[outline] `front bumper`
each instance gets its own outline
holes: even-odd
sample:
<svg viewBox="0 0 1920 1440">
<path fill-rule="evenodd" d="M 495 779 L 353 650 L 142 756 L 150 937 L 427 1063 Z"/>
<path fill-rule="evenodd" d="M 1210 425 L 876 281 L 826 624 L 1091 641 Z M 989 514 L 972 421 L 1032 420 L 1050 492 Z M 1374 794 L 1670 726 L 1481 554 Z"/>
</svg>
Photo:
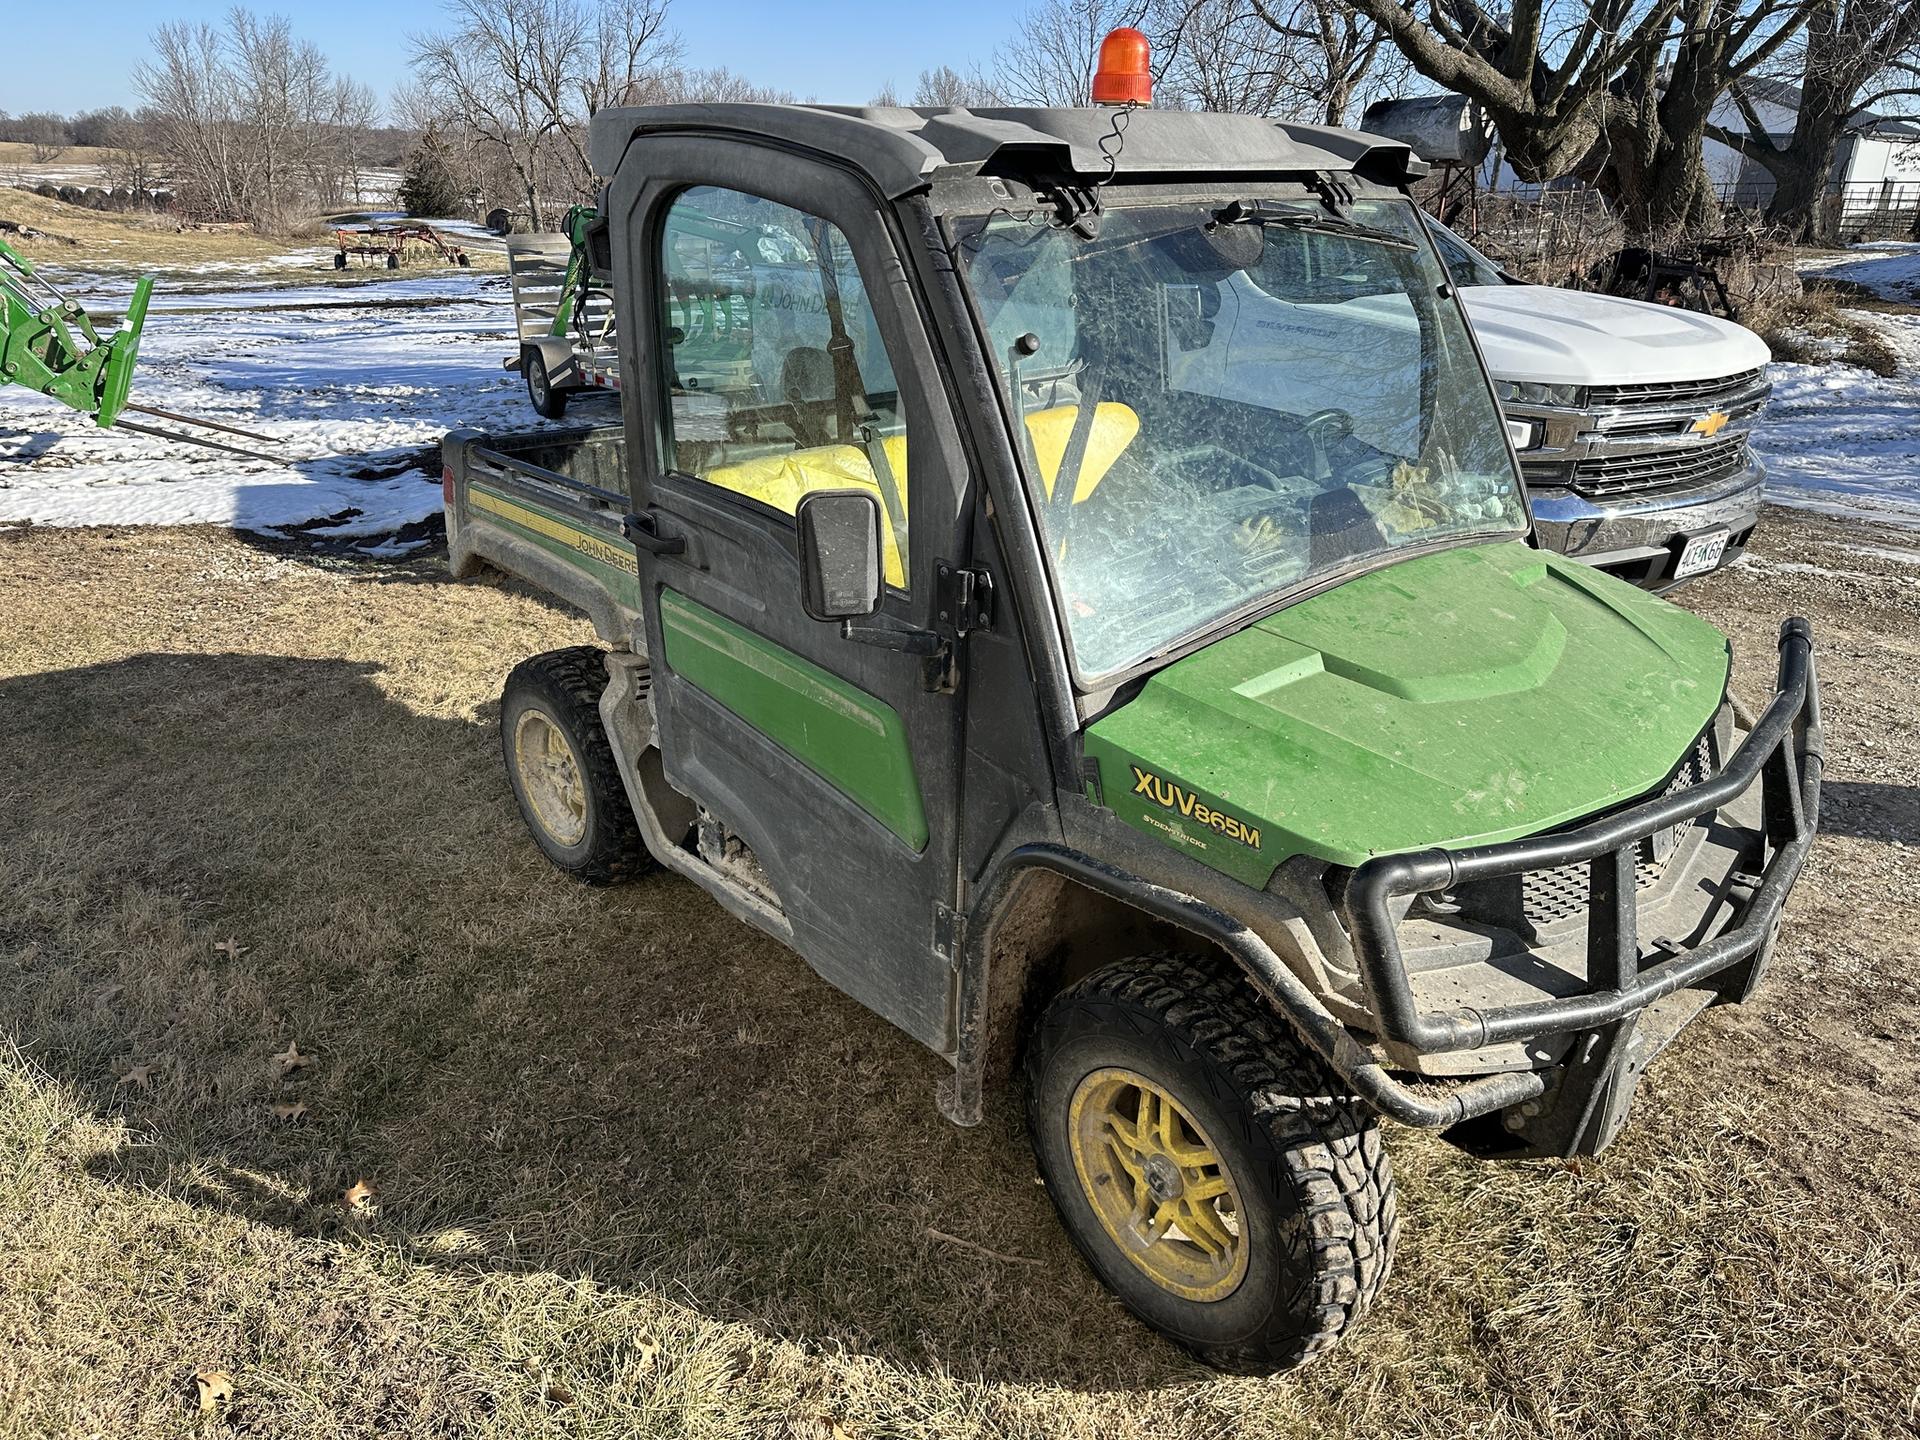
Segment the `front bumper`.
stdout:
<svg viewBox="0 0 1920 1440">
<path fill-rule="evenodd" d="M 1722 528 L 1730 535 L 1719 564 L 1726 565 L 1741 554 L 1759 519 L 1764 496 L 1765 468 L 1755 457 L 1735 475 L 1690 491 L 1592 499 L 1565 488 L 1529 486 L 1529 498 L 1536 531 L 1543 545 L 1647 589 L 1662 591 L 1682 582 L 1672 574 L 1688 539 Z"/>
<path fill-rule="evenodd" d="M 1819 689 L 1808 623 L 1796 617 L 1782 625 L 1777 690 L 1730 759 L 1700 782 L 1568 831 L 1486 846 L 1379 857 L 1356 869 L 1345 893 L 1354 951 L 1377 1037 L 1390 1056 L 1416 1058 L 1519 1044 L 1556 1057 L 1536 1070 L 1539 1092 L 1513 1101 L 1515 1076 L 1469 1080 L 1454 1087 L 1456 1140 L 1486 1154 L 1595 1154 L 1618 1132 L 1645 1063 L 1706 1004 L 1743 1001 L 1758 982 L 1770 955 L 1782 908 L 1803 864 L 1817 827 L 1822 761 Z M 1567 866 L 1586 867 L 1585 984 L 1575 992 L 1518 1004 L 1423 1010 L 1400 941 L 1400 923 L 1415 897 Z M 1691 945 L 1640 935 L 1635 868 L 1646 841 L 1747 798 L 1757 785 L 1760 818 L 1752 850 L 1719 881 L 1724 917 L 1711 936 Z"/>
</svg>

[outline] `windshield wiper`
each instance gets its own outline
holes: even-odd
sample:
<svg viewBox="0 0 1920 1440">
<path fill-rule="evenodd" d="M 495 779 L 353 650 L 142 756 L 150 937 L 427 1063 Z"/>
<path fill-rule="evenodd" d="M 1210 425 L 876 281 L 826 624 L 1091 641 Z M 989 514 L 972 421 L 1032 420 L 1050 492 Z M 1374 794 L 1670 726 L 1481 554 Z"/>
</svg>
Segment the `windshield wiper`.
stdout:
<svg viewBox="0 0 1920 1440">
<path fill-rule="evenodd" d="M 1209 231 L 1227 225 L 1252 224 L 1339 235 L 1347 238 L 1409 251 L 1417 249 L 1415 242 L 1405 236 L 1326 213 L 1290 209 L 1270 209 L 1257 202 L 1235 201 L 1214 213 L 1206 227 Z"/>
</svg>

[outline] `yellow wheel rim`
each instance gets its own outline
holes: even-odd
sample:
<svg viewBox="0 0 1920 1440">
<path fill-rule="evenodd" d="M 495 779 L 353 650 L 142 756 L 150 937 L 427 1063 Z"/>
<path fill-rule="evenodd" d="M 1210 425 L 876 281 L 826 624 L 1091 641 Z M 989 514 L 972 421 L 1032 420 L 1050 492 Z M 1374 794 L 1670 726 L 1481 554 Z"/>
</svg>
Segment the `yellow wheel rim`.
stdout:
<svg viewBox="0 0 1920 1440">
<path fill-rule="evenodd" d="M 587 832 L 587 803 L 582 768 L 565 733 L 547 714 L 531 708 L 522 712 L 514 729 L 514 758 L 527 806 L 540 828 L 559 846 L 567 849 L 580 844 Z"/>
<path fill-rule="evenodd" d="M 1134 1071 L 1109 1066 L 1086 1075 L 1073 1094 L 1069 1116 L 1069 1140 L 1077 1176 L 1095 1216 L 1121 1254 L 1163 1289 L 1190 1300 L 1215 1301 L 1232 1294 L 1246 1274 L 1249 1248 L 1240 1219 L 1242 1212 L 1237 1184 L 1204 1130 L 1167 1090 Z"/>
</svg>

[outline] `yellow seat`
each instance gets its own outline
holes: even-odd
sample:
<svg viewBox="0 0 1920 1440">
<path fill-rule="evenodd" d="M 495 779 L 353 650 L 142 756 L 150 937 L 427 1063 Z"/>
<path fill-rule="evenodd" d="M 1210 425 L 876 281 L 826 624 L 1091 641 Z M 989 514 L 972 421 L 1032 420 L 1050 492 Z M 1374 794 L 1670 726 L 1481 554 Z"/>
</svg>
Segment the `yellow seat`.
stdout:
<svg viewBox="0 0 1920 1440">
<path fill-rule="evenodd" d="M 815 490 L 856 489 L 872 492 L 889 515 L 894 499 L 881 485 L 866 452 L 851 444 L 830 444 L 720 467 L 703 476 L 708 482 L 793 515 L 802 496 Z M 1140 429 L 1139 417 L 1128 405 L 1103 401 L 1096 409 L 1072 502 L 1080 504 L 1090 496 Z M 1060 406 L 1028 415 L 1027 423 L 1044 486 L 1051 499 L 1077 412 L 1076 406 Z M 883 574 L 888 586 L 905 589 L 905 563 L 890 524 L 881 533 Z M 881 438 L 887 463 L 905 495 L 907 469 L 907 437 L 898 434 Z"/>
</svg>

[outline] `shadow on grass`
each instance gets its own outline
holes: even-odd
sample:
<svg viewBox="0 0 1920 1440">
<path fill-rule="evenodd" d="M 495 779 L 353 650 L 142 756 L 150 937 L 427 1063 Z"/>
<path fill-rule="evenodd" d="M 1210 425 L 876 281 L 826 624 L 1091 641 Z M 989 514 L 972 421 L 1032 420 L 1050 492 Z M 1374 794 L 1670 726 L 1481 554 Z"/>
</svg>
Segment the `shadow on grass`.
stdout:
<svg viewBox="0 0 1920 1440">
<path fill-rule="evenodd" d="M 1014 1112 L 1003 1107 L 975 1131 L 949 1127 L 931 1104 L 940 1063 L 679 879 L 658 873 L 616 890 L 590 891 L 554 876 L 520 830 L 490 725 L 420 713 L 389 695 L 377 665 L 245 655 L 151 655 L 0 683 L 0 888 L 14 898 L 0 916 L 0 1025 L 32 1060 L 146 1137 L 90 1161 L 97 1180 L 176 1196 L 315 1238 L 349 1231 L 338 1198 L 363 1175 L 382 1196 L 370 1235 L 454 1287 L 486 1271 L 551 1272 L 821 1348 L 870 1354 L 908 1368 L 1095 1390 L 1148 1388 L 1203 1372 L 1129 1319 L 1081 1266 L 1057 1227 Z M 282 1079 L 272 1059 L 292 1040 L 315 1063 Z M 136 1061 L 158 1066 L 150 1092 L 114 1083 Z M 306 1104 L 303 1121 L 276 1121 L 272 1105 Z"/>
<path fill-rule="evenodd" d="M 1894 841 L 1904 845 L 1920 845 L 1920 787 L 1876 782 L 1828 781 L 1823 783 L 1821 795 L 1821 829 L 1828 833 L 1872 840 Z"/>
</svg>

